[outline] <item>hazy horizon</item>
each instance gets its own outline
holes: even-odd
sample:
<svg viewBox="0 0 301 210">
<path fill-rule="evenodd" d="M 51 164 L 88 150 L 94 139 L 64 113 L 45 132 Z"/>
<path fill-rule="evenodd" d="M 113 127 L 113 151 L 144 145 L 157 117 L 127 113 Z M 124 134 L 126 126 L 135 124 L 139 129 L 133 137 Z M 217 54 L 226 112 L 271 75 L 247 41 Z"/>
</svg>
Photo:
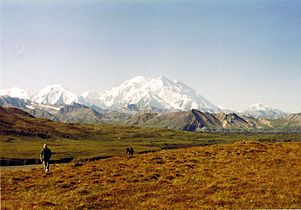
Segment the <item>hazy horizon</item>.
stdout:
<svg viewBox="0 0 301 210">
<path fill-rule="evenodd" d="M 11 1 L 5 0 L 0 3 L 1 56 L 0 89 L 19 87 L 29 91 L 37 91 L 48 85 L 61 84 L 78 94 L 88 90 L 101 92 L 120 85 L 124 81 L 140 75 L 152 78 L 161 76 L 183 82 L 214 104 L 233 110 L 242 110 L 252 104 L 260 102 L 287 112 L 301 112 L 301 1 L 295 1 L 180 1 L 75 1 Z"/>
</svg>

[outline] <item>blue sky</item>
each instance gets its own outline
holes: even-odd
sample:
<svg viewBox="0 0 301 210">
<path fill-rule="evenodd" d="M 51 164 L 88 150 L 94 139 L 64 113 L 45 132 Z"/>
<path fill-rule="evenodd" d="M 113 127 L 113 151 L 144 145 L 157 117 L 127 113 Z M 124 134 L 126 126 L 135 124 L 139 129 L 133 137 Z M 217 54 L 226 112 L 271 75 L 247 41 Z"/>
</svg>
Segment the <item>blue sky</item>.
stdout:
<svg viewBox="0 0 301 210">
<path fill-rule="evenodd" d="M 301 112 L 301 1 L 287 0 L 261 0 L 179 1 L 41 1 L 23 1 L 5 0 L 1 3 L 1 89 L 16 86 L 32 91 L 38 90 L 49 84 L 62 84 L 78 94 L 87 90 L 102 91 L 118 85 L 123 81 L 139 75 L 150 77 L 163 76 L 184 82 L 215 104 L 235 110 L 241 110 L 250 105 L 259 102 L 273 106 L 289 112 Z"/>
</svg>

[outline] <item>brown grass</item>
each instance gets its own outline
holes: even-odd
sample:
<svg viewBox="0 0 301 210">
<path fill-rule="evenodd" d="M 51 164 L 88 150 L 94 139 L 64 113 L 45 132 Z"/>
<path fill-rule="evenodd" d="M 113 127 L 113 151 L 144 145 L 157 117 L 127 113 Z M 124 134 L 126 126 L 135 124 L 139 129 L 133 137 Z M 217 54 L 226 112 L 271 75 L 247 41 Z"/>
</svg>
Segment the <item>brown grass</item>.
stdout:
<svg viewBox="0 0 301 210">
<path fill-rule="evenodd" d="M 238 142 L 232 144 L 171 150 L 135 156 L 131 158 L 127 157 L 116 157 L 109 159 L 90 162 L 85 164 L 51 165 L 51 173 L 45 175 L 41 169 L 35 169 L 28 171 L 20 171 L 2 172 L 1 195 L 2 209 L 15 209 L 19 208 L 28 209 L 38 208 L 63 209 L 67 208 L 76 209 L 207 209 L 229 208 L 233 209 L 270 208 L 301 208 L 301 142 L 294 142 L 267 144 L 255 142 Z"/>
</svg>

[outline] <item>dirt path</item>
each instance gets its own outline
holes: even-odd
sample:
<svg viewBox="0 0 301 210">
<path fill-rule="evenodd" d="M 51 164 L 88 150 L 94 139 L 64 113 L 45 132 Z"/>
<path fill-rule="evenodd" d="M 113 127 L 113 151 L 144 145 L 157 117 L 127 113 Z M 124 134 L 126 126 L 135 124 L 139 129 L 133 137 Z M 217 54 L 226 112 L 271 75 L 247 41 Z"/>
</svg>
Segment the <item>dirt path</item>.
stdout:
<svg viewBox="0 0 301 210">
<path fill-rule="evenodd" d="M 0 169 L 1 173 L 9 171 L 24 170 L 30 170 L 34 168 L 40 168 L 44 167 L 40 164 L 33 164 L 35 165 L 30 165 L 14 166 L 0 166 Z"/>
</svg>

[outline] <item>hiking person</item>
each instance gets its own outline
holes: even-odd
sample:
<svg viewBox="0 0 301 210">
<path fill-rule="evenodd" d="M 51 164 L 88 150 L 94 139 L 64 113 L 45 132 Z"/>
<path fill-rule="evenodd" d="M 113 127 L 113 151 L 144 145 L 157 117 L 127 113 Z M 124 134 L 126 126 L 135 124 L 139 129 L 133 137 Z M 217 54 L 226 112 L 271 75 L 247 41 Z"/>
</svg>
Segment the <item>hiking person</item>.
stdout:
<svg viewBox="0 0 301 210">
<path fill-rule="evenodd" d="M 44 144 L 43 149 L 41 151 L 40 155 L 40 159 L 44 167 L 45 172 L 47 173 L 49 170 L 49 164 L 52 153 L 50 149 L 47 146 L 47 144 Z"/>
</svg>

